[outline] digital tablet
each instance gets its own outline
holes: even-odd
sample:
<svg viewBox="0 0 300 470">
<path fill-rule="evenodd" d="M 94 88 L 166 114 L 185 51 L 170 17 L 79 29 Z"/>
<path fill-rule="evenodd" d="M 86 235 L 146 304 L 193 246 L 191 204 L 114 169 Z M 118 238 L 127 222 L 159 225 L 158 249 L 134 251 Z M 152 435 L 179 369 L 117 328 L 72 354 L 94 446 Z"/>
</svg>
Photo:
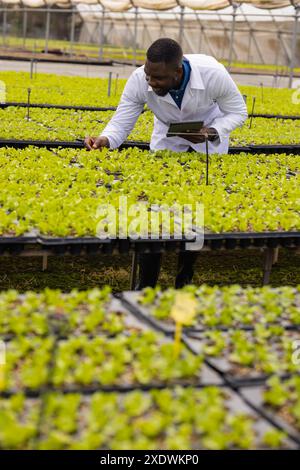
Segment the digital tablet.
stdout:
<svg viewBox="0 0 300 470">
<path fill-rule="evenodd" d="M 167 137 L 177 136 L 182 137 L 184 138 L 185 136 L 199 132 L 200 130 L 203 126 L 204 122 L 202 121 L 193 121 L 195 122 L 191 122 L 171 123 L 170 125 L 167 133 Z"/>
</svg>

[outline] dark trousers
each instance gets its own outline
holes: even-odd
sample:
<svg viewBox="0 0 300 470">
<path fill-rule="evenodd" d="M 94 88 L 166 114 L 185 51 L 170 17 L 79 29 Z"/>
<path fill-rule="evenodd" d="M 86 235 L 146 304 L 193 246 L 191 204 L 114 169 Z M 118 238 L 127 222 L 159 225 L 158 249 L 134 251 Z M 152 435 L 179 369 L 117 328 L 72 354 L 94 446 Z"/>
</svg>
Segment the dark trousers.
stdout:
<svg viewBox="0 0 300 470">
<path fill-rule="evenodd" d="M 149 254 L 139 254 L 139 277 L 136 289 L 137 290 L 143 289 L 145 287 L 155 287 L 159 276 L 162 260 L 162 254 L 158 253 L 153 253 Z M 187 251 L 185 252 L 180 252 L 178 259 L 178 266 L 175 284 L 176 289 L 191 283 L 194 272 L 194 266 L 197 256 L 196 252 Z"/>
</svg>

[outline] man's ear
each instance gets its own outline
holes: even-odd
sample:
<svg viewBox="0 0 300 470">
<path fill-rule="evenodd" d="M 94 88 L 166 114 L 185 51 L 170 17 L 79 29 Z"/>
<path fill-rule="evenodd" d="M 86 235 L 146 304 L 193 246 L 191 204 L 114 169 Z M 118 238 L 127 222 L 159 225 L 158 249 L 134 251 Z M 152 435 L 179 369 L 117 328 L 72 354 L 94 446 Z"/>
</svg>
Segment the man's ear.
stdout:
<svg viewBox="0 0 300 470">
<path fill-rule="evenodd" d="M 183 73 L 183 65 L 181 64 L 177 66 L 176 69 L 175 73 L 178 78 L 181 78 Z"/>
<path fill-rule="evenodd" d="M 172 73 L 173 86 L 176 87 L 180 82 L 183 76 L 183 67 L 181 63 L 180 65 L 176 66 L 173 65 L 172 70 L 172 72 L 170 68 L 170 73 Z"/>
</svg>

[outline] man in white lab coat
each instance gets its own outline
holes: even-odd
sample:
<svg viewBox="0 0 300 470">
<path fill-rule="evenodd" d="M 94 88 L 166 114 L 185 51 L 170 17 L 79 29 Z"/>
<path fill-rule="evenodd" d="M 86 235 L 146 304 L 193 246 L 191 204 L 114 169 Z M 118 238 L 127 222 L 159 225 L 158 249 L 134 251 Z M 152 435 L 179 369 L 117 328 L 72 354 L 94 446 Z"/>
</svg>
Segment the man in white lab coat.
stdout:
<svg viewBox="0 0 300 470">
<path fill-rule="evenodd" d="M 154 113 L 154 128 L 151 139 L 150 147 L 152 151 L 166 149 L 182 152 L 192 149 L 198 152 L 205 152 L 205 139 L 208 139 L 209 153 L 227 153 L 228 149 L 230 132 L 243 124 L 247 117 L 247 111 L 245 103 L 241 94 L 223 65 L 212 57 L 201 54 L 184 55 L 180 46 L 174 39 L 162 38 L 154 42 L 147 51 L 147 57 L 145 65 L 136 69 L 129 78 L 124 89 L 119 105 L 115 114 L 103 131 L 100 137 L 86 137 L 85 142 L 87 150 L 106 148 L 116 149 L 120 146 L 132 130 L 145 105 Z M 161 258 L 160 254 L 140 255 L 140 276 L 138 288 L 142 288 L 148 285 L 152 286 L 156 284 L 160 268 Z M 170 122 L 204 121 L 204 125 L 197 134 L 185 138 L 177 136 L 166 137 Z M 190 282 L 193 274 L 193 266 L 196 256 L 194 252 L 185 252 L 179 258 L 179 270 L 176 280 L 176 288 Z"/>
</svg>

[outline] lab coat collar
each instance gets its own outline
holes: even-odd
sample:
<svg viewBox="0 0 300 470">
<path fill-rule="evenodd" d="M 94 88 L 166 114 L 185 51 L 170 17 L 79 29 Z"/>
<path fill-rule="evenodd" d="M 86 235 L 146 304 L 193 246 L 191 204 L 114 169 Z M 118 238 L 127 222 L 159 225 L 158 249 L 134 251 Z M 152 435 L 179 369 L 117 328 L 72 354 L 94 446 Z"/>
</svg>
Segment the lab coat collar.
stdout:
<svg viewBox="0 0 300 470">
<path fill-rule="evenodd" d="M 204 83 L 200 72 L 199 67 L 198 67 L 190 61 L 191 69 L 191 73 L 189 82 L 187 86 L 188 87 L 189 85 L 191 89 L 205 89 Z"/>
</svg>

